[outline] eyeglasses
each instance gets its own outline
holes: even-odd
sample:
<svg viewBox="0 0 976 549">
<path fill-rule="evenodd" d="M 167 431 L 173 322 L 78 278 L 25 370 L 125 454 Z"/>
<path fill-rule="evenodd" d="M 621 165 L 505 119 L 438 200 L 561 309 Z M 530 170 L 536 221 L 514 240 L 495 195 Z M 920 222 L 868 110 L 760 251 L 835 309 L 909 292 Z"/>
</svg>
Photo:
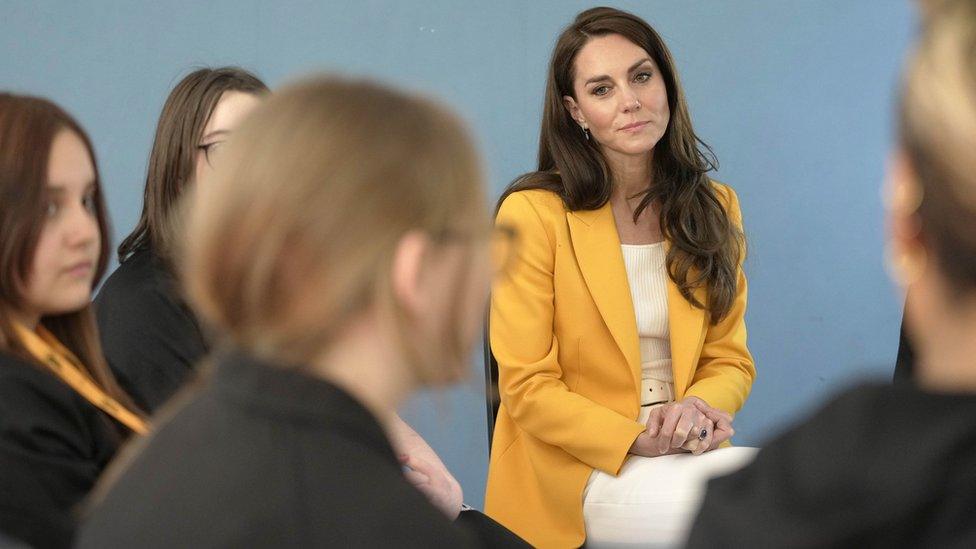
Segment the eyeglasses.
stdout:
<svg viewBox="0 0 976 549">
<path fill-rule="evenodd" d="M 494 225 L 488 235 L 488 251 L 492 269 L 493 279 L 504 277 L 510 273 L 517 256 L 518 240 L 518 233 L 515 228 L 503 225 Z M 435 235 L 435 239 L 442 242 L 451 241 L 471 241 L 476 238 L 471 233 L 452 230 L 442 230 Z"/>
<path fill-rule="evenodd" d="M 215 159 L 219 154 L 219 152 L 222 148 L 224 141 L 214 141 L 214 142 L 198 145 L 197 149 L 202 151 L 205 157 L 207 163 L 211 168 L 215 167 Z"/>
<path fill-rule="evenodd" d="M 509 275 L 515 263 L 517 257 L 519 240 L 517 231 L 514 227 L 496 224 L 492 230 L 489 245 L 490 258 L 491 258 L 494 279 L 498 279 Z"/>
</svg>

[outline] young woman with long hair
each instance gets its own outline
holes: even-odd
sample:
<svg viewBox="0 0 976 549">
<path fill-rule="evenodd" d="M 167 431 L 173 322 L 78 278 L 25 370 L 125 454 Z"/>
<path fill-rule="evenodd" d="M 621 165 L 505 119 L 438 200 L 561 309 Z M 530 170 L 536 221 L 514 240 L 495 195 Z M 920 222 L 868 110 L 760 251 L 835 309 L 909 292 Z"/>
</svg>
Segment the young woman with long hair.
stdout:
<svg viewBox="0 0 976 549">
<path fill-rule="evenodd" d="M 54 103 L 40 98 L 0 93 L 0 495 L 0 531 L 39 547 L 69 546 L 75 519 L 74 507 L 85 497 L 123 441 L 133 433 L 144 433 L 147 427 L 141 413 L 115 381 L 103 357 L 91 304 L 91 293 L 106 269 L 110 233 L 100 179 L 90 139 L 75 119 Z"/>
</svg>

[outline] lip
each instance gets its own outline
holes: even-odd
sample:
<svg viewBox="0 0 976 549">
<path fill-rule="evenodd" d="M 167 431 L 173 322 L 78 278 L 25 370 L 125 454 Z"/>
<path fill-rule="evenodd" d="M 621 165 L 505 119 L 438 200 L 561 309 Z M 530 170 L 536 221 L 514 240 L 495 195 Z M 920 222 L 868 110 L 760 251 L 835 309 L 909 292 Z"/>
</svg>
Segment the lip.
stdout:
<svg viewBox="0 0 976 549">
<path fill-rule="evenodd" d="M 93 270 L 95 264 L 91 261 L 80 261 L 65 268 L 64 272 L 69 276 L 80 278 L 89 275 Z"/>
<path fill-rule="evenodd" d="M 642 129 L 650 123 L 647 121 L 638 121 L 640 122 L 635 122 L 622 127 L 619 131 L 636 131 Z"/>
</svg>

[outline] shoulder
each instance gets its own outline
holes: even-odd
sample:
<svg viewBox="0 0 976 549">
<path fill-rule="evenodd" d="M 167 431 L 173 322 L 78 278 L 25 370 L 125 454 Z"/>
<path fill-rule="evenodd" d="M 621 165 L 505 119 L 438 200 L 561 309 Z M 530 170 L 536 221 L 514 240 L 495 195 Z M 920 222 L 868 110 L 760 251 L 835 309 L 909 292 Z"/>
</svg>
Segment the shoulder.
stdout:
<svg viewBox="0 0 976 549">
<path fill-rule="evenodd" d="M 857 439 L 864 440 L 872 435 L 866 426 L 877 419 L 876 414 L 889 408 L 894 397 L 892 386 L 870 383 L 863 383 L 838 392 L 821 408 L 804 421 L 783 434 L 780 440 L 808 441 L 817 444 L 821 438 L 832 438 L 843 432 L 858 433 Z"/>
<path fill-rule="evenodd" d="M 770 497 L 777 493 L 788 494 L 797 504 L 829 505 L 839 493 L 845 493 L 852 499 L 866 497 L 867 479 L 859 478 L 860 472 L 892 457 L 884 457 L 885 449 L 902 437 L 898 432 L 906 425 L 891 421 L 891 414 L 899 408 L 898 399 L 890 385 L 868 383 L 856 385 L 837 394 L 830 401 L 806 418 L 764 444 L 754 462 L 739 472 L 714 482 L 716 492 L 734 493 L 736 498 Z M 768 489 L 770 493 L 758 494 Z"/>
<path fill-rule="evenodd" d="M 739 211 L 739 202 L 737 194 L 733 188 L 728 185 L 713 179 L 710 179 L 709 181 L 718 199 L 724 208 L 731 213 Z"/>
<path fill-rule="evenodd" d="M 0 352 L 0 410 L 8 410 L 31 401 L 54 401 L 61 400 L 65 395 L 70 394 L 71 390 L 53 375 L 45 370 L 40 366 L 6 352 Z"/>
<path fill-rule="evenodd" d="M 96 311 L 110 311 L 116 314 L 129 310 L 142 312 L 147 306 L 151 307 L 169 303 L 174 301 L 175 286 L 172 277 L 153 255 L 148 250 L 141 250 L 128 257 L 107 279 L 95 299 Z"/>
<path fill-rule="evenodd" d="M 499 208 L 499 216 L 503 212 L 518 213 L 522 215 L 533 213 L 543 219 L 564 217 L 567 210 L 562 200 L 556 192 L 543 189 L 533 189 L 513 192 L 505 198 Z"/>
<path fill-rule="evenodd" d="M 93 505 L 84 523 L 79 541 L 79 547 L 129 546 L 134 547 L 227 546 L 246 545 L 233 525 L 244 523 L 257 524 L 265 520 L 273 524 L 285 524 L 284 510 L 272 487 L 285 487 L 291 470 L 269 465 L 269 433 L 262 431 L 263 421 L 253 421 L 245 427 L 240 415 L 219 404 L 209 387 L 174 399 L 156 418 L 153 432 L 125 449 L 105 475 L 92 500 Z M 193 509 L 207 509 L 206 517 Z"/>
<path fill-rule="evenodd" d="M 130 348 L 140 356 L 144 352 L 157 352 L 153 345 L 161 338 L 181 341 L 188 338 L 199 339 L 196 321 L 180 296 L 175 279 L 160 261 L 148 251 L 139 251 L 132 255 L 112 273 L 94 300 L 94 307 L 103 345 L 111 363 L 116 356 L 119 346 Z M 141 339 L 132 342 L 132 335 L 136 335 Z"/>
<path fill-rule="evenodd" d="M 715 180 L 710 180 L 710 183 L 720 204 L 725 211 L 728 217 L 741 229 L 743 224 L 741 208 L 739 202 L 738 196 L 732 187 Z"/>
<path fill-rule="evenodd" d="M 932 511 L 934 505 L 954 502 L 952 490 L 972 492 L 973 481 L 958 472 L 970 468 L 973 454 L 971 441 L 976 440 L 976 398 L 969 396 L 928 395 L 912 387 L 899 387 L 888 384 L 860 384 L 839 394 L 809 418 L 765 444 L 753 463 L 730 475 L 711 480 L 688 546 L 693 547 L 711 546 L 719 539 L 735 539 L 744 545 L 780 546 L 803 536 L 816 536 L 819 545 L 847 545 L 843 541 L 870 539 L 870 531 L 896 540 L 920 534 L 918 521 L 910 519 Z M 963 517 L 972 514 L 967 505 Z"/>
</svg>

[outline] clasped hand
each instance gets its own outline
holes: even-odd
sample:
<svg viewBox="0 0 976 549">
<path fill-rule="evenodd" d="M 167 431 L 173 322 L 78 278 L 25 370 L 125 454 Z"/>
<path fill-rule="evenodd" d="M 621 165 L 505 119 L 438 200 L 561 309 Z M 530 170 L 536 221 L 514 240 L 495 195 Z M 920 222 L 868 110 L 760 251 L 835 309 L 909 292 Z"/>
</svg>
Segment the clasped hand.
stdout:
<svg viewBox="0 0 976 549">
<path fill-rule="evenodd" d="M 630 453 L 651 457 L 688 451 L 696 455 L 715 449 L 734 434 L 731 417 L 728 413 L 711 407 L 698 397 L 688 397 L 683 400 L 658 406 L 652 409 L 646 423 L 646 430 L 640 434 L 631 446 Z"/>
</svg>

